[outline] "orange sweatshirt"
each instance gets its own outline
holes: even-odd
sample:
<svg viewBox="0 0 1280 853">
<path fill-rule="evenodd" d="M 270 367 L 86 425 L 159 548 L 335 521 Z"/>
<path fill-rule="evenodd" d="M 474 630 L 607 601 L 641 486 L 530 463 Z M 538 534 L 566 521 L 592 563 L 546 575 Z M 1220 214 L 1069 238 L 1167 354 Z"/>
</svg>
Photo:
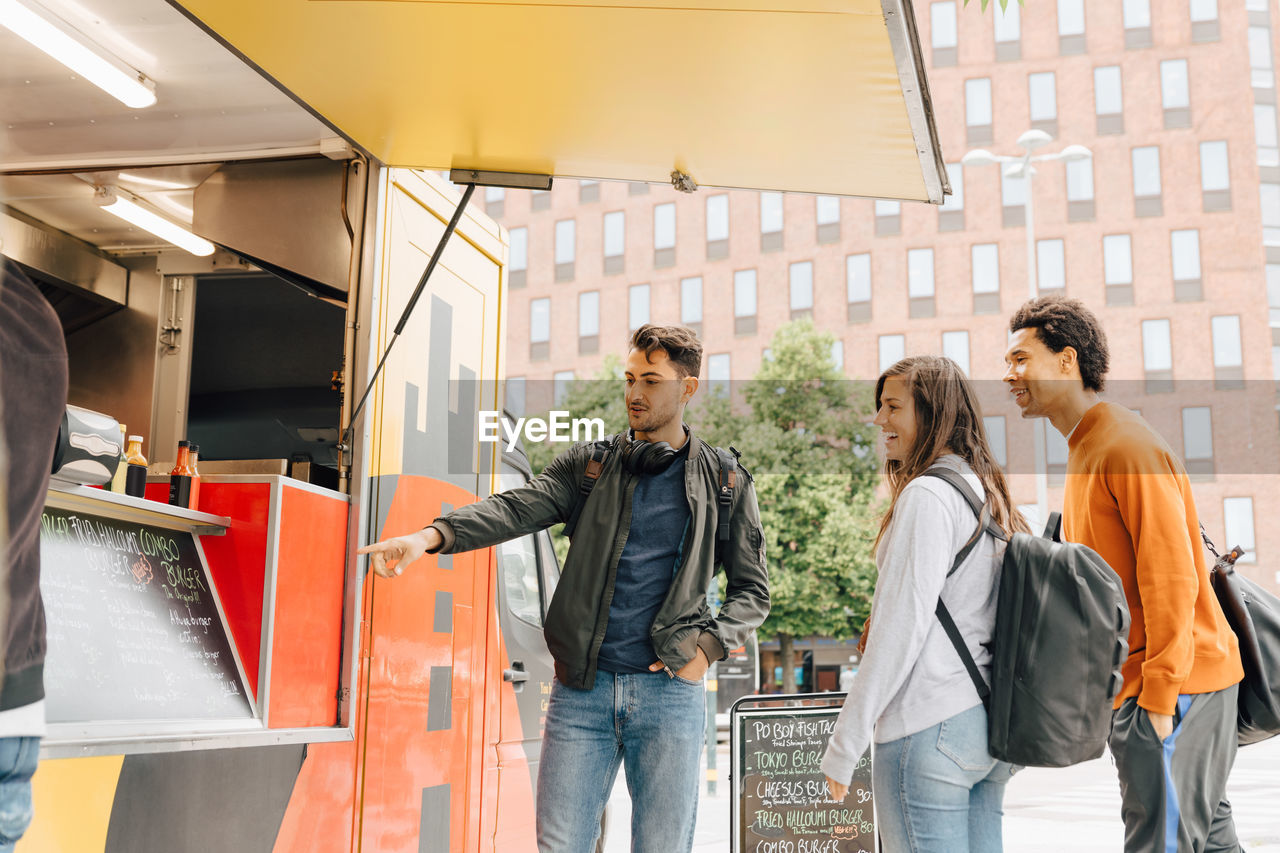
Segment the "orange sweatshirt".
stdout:
<svg viewBox="0 0 1280 853">
<path fill-rule="evenodd" d="M 1130 654 L 1122 669 L 1124 684 L 1114 704 L 1136 695 L 1139 706 L 1156 713 L 1173 714 L 1178 694 L 1201 694 L 1227 688 L 1244 677 L 1236 637 L 1228 625 L 1211 588 L 1195 505 L 1184 466 L 1164 441 L 1141 417 L 1114 403 L 1099 403 L 1088 410 L 1070 437 L 1063 517 L 1065 538 L 1096 550 L 1120 577 L 1131 613 Z"/>
</svg>

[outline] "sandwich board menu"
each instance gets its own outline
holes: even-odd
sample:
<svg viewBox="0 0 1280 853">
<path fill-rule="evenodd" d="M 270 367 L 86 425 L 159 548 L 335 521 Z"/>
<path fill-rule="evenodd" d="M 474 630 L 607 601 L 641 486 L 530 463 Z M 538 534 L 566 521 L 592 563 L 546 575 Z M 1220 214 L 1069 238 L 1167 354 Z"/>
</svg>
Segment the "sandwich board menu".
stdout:
<svg viewBox="0 0 1280 853">
<path fill-rule="evenodd" d="M 845 695 L 839 692 L 804 696 L 750 696 L 737 702 L 731 712 L 731 828 L 733 853 L 873 853 L 876 849 L 870 751 L 859 760 L 847 797 L 840 804 L 830 799 L 820 764 Z"/>
</svg>

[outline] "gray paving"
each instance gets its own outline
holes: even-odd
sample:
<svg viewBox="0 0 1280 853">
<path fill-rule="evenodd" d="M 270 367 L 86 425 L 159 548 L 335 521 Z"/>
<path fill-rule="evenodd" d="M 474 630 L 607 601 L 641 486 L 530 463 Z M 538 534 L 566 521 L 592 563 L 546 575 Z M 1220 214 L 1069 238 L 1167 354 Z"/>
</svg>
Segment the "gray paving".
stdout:
<svg viewBox="0 0 1280 853">
<path fill-rule="evenodd" d="M 1029 769 L 1018 774 L 1010 784 L 1006 799 L 1005 850 L 1014 853 L 1078 853 L 1121 850 L 1123 833 L 1118 784 L 1109 755 L 1097 760 L 1062 770 Z M 1280 853 L 1280 738 L 1241 749 L 1228 788 L 1242 842 L 1249 853 Z M 694 847 L 695 853 L 729 853 L 729 756 L 726 744 L 718 748 L 717 763 L 721 779 L 715 796 L 701 795 Z M 630 804 L 621 774 L 610 798 L 610 830 L 605 853 L 627 853 L 629 847 Z"/>
</svg>

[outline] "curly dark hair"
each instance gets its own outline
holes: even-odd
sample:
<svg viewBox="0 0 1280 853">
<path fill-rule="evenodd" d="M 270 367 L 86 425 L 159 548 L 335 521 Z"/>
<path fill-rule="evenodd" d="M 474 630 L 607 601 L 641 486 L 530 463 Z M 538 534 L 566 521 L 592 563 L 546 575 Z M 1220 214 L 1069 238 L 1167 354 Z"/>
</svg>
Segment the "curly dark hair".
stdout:
<svg viewBox="0 0 1280 853">
<path fill-rule="evenodd" d="M 1056 295 L 1038 297 L 1025 303 L 1011 317 L 1009 328 L 1010 334 L 1025 328 L 1035 328 L 1039 340 L 1054 353 L 1059 353 L 1069 346 L 1075 350 L 1078 364 L 1085 389 L 1099 393 L 1105 388 L 1105 378 L 1109 368 L 1109 350 L 1104 332 L 1098 319 L 1080 300 Z"/>
<path fill-rule="evenodd" d="M 635 330 L 630 340 L 630 348 L 644 351 L 647 359 L 651 360 L 655 350 L 662 349 L 682 376 L 698 377 L 701 371 L 703 347 L 695 332 L 691 329 L 681 326 L 663 326 L 652 324 L 645 324 Z"/>
</svg>

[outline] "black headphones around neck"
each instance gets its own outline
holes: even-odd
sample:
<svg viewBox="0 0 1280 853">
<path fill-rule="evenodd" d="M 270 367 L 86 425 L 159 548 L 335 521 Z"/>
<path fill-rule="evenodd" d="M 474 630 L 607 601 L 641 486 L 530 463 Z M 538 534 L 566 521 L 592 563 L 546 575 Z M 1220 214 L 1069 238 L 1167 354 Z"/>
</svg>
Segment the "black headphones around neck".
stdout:
<svg viewBox="0 0 1280 853">
<path fill-rule="evenodd" d="M 634 430 L 628 429 L 621 450 L 621 462 L 625 470 L 632 475 L 654 475 L 666 471 L 680 454 L 680 450 L 673 449 L 668 442 L 651 442 L 647 440 L 638 440 L 634 438 Z M 687 443 L 688 431 L 687 426 L 685 430 Z"/>
</svg>

